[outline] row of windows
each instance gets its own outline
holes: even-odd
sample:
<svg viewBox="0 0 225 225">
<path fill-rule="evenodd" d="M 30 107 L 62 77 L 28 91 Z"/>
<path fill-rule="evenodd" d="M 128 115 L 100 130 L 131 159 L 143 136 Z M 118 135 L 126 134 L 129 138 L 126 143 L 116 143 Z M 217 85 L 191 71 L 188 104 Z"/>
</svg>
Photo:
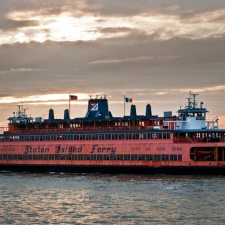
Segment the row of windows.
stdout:
<svg viewBox="0 0 225 225">
<path fill-rule="evenodd" d="M 180 153 L 179 155 L 175 154 L 171 155 L 165 154 L 159 155 L 161 154 L 151 155 L 146 155 L 142 154 L 142 155 L 135 154 L 129 155 L 131 154 L 110 154 L 112 155 L 106 154 L 75 154 L 71 155 L 67 154 L 62 155 L 58 154 L 52 154 L 24 155 L 18 155 L 20 154 L 12 155 L 7 154 L 9 155 L 4 154 L 6 155 L 0 155 L 0 160 L 134 160 L 155 161 L 182 161 L 182 156 Z"/>
<path fill-rule="evenodd" d="M 133 139 L 131 140 L 138 139 L 170 139 L 170 133 L 149 133 L 145 132 L 147 133 L 108 133 L 100 134 L 96 133 L 90 134 L 57 134 L 37 135 L 29 135 L 25 136 L 25 135 L 4 136 L 0 136 L 0 141 L 6 142 L 7 141 L 46 141 L 67 140 L 124 140 Z"/>
</svg>

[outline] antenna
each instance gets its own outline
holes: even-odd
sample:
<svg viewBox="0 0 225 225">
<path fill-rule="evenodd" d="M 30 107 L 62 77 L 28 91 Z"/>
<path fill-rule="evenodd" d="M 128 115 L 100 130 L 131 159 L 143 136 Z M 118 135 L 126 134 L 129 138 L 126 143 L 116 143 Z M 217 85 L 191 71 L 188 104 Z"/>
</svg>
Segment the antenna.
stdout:
<svg viewBox="0 0 225 225">
<path fill-rule="evenodd" d="M 204 103 L 202 101 L 200 104 L 201 110 L 202 108 Z"/>
<path fill-rule="evenodd" d="M 23 112 L 23 104 L 21 101 L 21 103 L 17 105 L 18 109 L 17 116 L 20 117 L 22 116 Z"/>
<path fill-rule="evenodd" d="M 189 100 L 188 101 L 188 108 L 192 107 L 191 106 L 191 97 L 189 97 L 185 99 Z"/>
<path fill-rule="evenodd" d="M 23 115 L 21 116 L 26 117 L 27 115 L 26 114 L 27 108 L 23 108 Z"/>
<path fill-rule="evenodd" d="M 197 105 L 196 100 L 196 96 L 198 96 L 198 94 L 192 94 L 193 98 L 193 108 L 196 108 Z"/>
</svg>

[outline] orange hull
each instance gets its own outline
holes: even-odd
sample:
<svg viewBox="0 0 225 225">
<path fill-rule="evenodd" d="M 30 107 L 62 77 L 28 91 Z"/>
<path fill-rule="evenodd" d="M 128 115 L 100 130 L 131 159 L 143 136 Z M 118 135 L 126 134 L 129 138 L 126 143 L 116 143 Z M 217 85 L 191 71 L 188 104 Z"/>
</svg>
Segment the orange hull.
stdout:
<svg viewBox="0 0 225 225">
<path fill-rule="evenodd" d="M 5 142 L 0 144 L 0 165 L 35 165 L 74 166 L 82 166 L 89 167 L 95 166 L 122 167 L 136 167 L 163 168 L 172 167 L 176 168 L 183 167 L 225 167 L 225 161 L 193 161 L 190 157 L 190 149 L 194 147 L 211 147 L 215 148 L 224 147 L 224 143 L 175 143 L 170 139 L 166 140 L 134 140 L 88 141 L 53 141 L 31 142 Z"/>
</svg>

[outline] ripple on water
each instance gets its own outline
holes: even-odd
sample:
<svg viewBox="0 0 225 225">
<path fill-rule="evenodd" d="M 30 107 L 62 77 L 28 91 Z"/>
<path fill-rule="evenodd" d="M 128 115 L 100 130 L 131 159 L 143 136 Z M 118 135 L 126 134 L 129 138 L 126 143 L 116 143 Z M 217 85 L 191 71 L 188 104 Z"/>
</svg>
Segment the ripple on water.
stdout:
<svg viewBox="0 0 225 225">
<path fill-rule="evenodd" d="M 189 176 L 169 176 L 157 175 L 153 176 L 139 175 L 105 175 L 97 174 L 93 175 L 85 174 L 61 174 L 57 173 L 43 174 L 0 173 L 0 224 L 107 224 L 203 224 L 225 224 L 225 217 L 224 213 L 225 209 L 225 177 Z"/>
</svg>

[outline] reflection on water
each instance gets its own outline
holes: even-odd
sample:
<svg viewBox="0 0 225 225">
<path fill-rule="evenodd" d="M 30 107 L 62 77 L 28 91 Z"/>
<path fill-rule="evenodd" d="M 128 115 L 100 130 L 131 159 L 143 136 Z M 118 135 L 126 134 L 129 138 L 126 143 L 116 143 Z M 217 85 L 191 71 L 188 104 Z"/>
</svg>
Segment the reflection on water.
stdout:
<svg viewBox="0 0 225 225">
<path fill-rule="evenodd" d="M 78 175 L 58 174 L 53 173 L 47 174 L 0 173 L 0 224 L 109 224 L 211 224 L 225 224 L 225 177 L 221 176 L 177 176 L 153 175 L 149 176 L 143 175 L 90 175 L 82 174 Z"/>
</svg>

